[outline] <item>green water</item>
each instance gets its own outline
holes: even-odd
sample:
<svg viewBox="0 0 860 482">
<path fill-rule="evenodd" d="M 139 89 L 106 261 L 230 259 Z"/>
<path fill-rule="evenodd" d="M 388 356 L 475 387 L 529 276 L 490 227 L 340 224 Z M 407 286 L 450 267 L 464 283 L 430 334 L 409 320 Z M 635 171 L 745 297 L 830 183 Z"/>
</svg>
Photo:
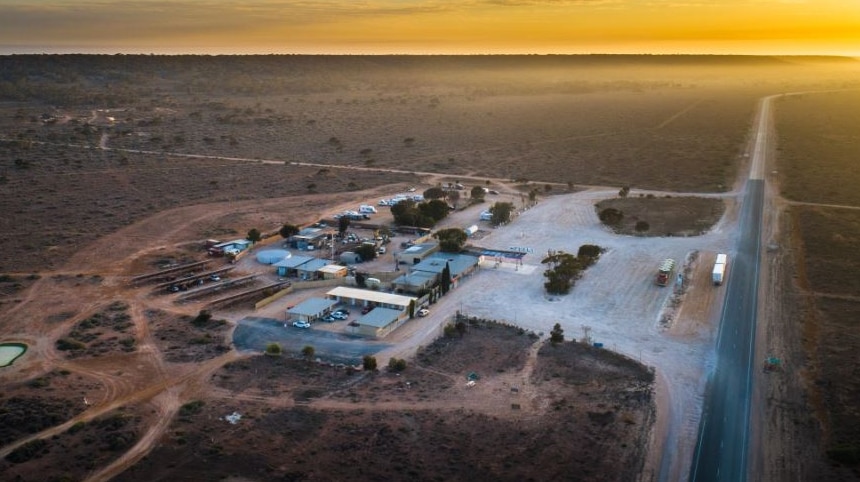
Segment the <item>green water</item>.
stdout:
<svg viewBox="0 0 860 482">
<path fill-rule="evenodd" d="M 5 343 L 0 345 L 0 367 L 4 367 L 10 365 L 20 356 L 26 351 L 27 347 L 26 345 L 18 343 Z"/>
</svg>

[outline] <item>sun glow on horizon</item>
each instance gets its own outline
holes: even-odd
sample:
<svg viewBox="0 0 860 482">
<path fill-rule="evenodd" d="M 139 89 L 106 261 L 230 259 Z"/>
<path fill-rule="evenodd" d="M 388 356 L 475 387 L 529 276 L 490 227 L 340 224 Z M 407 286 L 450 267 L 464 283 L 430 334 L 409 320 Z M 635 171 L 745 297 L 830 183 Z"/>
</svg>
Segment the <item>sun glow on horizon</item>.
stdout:
<svg viewBox="0 0 860 482">
<path fill-rule="evenodd" d="M 308 0 L 301 2 L 273 0 L 239 4 L 215 0 L 181 0 L 169 3 L 153 0 L 130 2 L 95 0 L 83 3 L 66 0 L 0 0 L 0 53 L 85 53 L 316 54 L 588 54 L 595 53 L 650 54 L 834 55 L 860 56 L 860 2 L 849 0 L 756 0 L 687 1 L 656 0 L 646 3 L 630 0 L 488 0 L 448 1 L 370 0 L 361 3 L 331 0 Z"/>
</svg>

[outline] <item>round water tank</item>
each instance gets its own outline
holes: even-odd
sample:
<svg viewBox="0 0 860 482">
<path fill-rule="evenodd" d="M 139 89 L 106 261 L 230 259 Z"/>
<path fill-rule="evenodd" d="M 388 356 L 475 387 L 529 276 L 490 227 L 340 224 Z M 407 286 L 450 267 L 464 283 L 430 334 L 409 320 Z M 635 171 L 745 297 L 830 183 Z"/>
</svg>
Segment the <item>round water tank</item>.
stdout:
<svg viewBox="0 0 860 482">
<path fill-rule="evenodd" d="M 288 250 L 278 249 L 271 249 L 267 250 L 261 251 L 256 254 L 256 258 L 258 262 L 269 265 L 277 263 L 281 261 L 290 257 L 291 255 Z"/>
</svg>

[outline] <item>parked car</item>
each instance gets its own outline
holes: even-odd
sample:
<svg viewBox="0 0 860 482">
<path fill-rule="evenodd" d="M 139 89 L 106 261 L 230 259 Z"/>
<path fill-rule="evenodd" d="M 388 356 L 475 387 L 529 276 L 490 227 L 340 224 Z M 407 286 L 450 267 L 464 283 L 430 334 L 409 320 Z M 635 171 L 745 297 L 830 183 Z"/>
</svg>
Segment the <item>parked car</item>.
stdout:
<svg viewBox="0 0 860 482">
<path fill-rule="evenodd" d="M 210 280 L 215 282 L 220 281 L 221 281 L 221 277 L 219 275 L 215 274 L 214 274 L 210 276 Z"/>
<path fill-rule="evenodd" d="M 310 323 L 306 321 L 299 320 L 293 322 L 293 326 L 299 328 L 310 328 L 311 324 Z"/>
<path fill-rule="evenodd" d="M 420 317 L 425 317 L 429 315 L 430 313 L 429 309 L 423 308 L 417 312 L 417 315 Z"/>
<path fill-rule="evenodd" d="M 371 306 L 366 306 L 362 308 L 361 312 L 362 314 L 366 314 L 373 310 L 373 307 Z"/>
<path fill-rule="evenodd" d="M 322 318 L 322 321 L 331 323 L 338 320 L 338 318 L 336 318 L 332 315 L 327 315 Z"/>
<path fill-rule="evenodd" d="M 377 249 L 377 253 L 381 255 L 386 253 L 386 248 L 383 246 L 382 246 Z"/>
<path fill-rule="evenodd" d="M 332 313 L 335 314 L 339 314 L 344 316 L 348 316 L 350 313 L 348 309 L 342 308 L 337 310 L 336 310 Z"/>
<path fill-rule="evenodd" d="M 336 320 L 345 320 L 349 317 L 348 316 L 347 314 L 336 312 L 332 312 L 329 316 Z"/>
</svg>

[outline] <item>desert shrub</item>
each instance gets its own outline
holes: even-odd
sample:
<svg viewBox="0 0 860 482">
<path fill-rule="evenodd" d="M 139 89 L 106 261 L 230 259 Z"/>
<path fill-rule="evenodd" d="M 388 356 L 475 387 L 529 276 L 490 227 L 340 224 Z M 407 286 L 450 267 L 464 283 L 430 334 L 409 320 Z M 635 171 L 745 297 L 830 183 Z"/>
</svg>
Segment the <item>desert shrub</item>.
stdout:
<svg viewBox="0 0 860 482">
<path fill-rule="evenodd" d="M 559 323 L 556 323 L 553 327 L 550 333 L 550 339 L 551 343 L 556 344 L 563 342 L 564 340 L 563 330 Z"/>
<path fill-rule="evenodd" d="M 86 425 L 86 423 L 82 421 L 78 421 L 69 428 L 68 431 L 69 434 L 74 434 L 82 430 Z"/>
<path fill-rule="evenodd" d="M 392 357 L 389 361 L 388 367 L 390 371 L 399 372 L 404 371 L 407 366 L 407 362 L 403 359 L 399 359 Z"/>
<path fill-rule="evenodd" d="M 650 228 L 650 224 L 645 221 L 638 221 L 635 225 L 634 229 L 638 232 L 645 232 L 649 230 Z"/>
<path fill-rule="evenodd" d="M 26 443 L 11 452 L 5 457 L 7 461 L 14 463 L 22 463 L 38 457 L 42 455 L 44 450 L 47 446 L 47 442 L 41 439 L 37 439 Z"/>
<path fill-rule="evenodd" d="M 207 310 L 201 310 L 196 317 L 192 320 L 192 324 L 197 327 L 201 327 L 205 326 L 212 317 L 211 313 Z"/>
<path fill-rule="evenodd" d="M 615 225 L 620 224 L 623 219 L 623 211 L 613 208 L 606 208 L 601 211 L 598 215 L 600 220 L 604 223 L 610 225 Z"/>
<path fill-rule="evenodd" d="M 301 351 L 301 353 L 304 358 L 309 361 L 313 359 L 315 352 L 315 351 L 314 347 L 310 345 L 305 345 Z"/>
<path fill-rule="evenodd" d="M 375 357 L 370 355 L 365 355 L 363 358 L 363 369 L 366 371 L 377 371 L 377 361 Z"/>
<path fill-rule="evenodd" d="M 27 385 L 32 388 L 44 388 L 50 386 L 50 379 L 46 377 L 39 377 L 30 381 Z"/>
<path fill-rule="evenodd" d="M 184 404 L 180 407 L 179 414 L 180 416 L 185 417 L 197 414 L 201 412 L 205 402 L 201 400 L 195 400 Z"/>
<path fill-rule="evenodd" d="M 603 250 L 600 246 L 588 244 L 580 246 L 577 253 L 577 257 L 584 257 L 596 259 L 599 258 Z"/>
<path fill-rule="evenodd" d="M 57 349 L 62 351 L 79 350 L 85 349 L 87 347 L 84 343 L 74 340 L 66 338 L 58 339 L 55 345 Z"/>
<path fill-rule="evenodd" d="M 267 355 L 276 356 L 281 354 L 282 350 L 281 346 L 277 343 L 271 343 L 266 346 L 265 352 Z"/>
<path fill-rule="evenodd" d="M 854 445 L 839 445 L 827 450 L 828 457 L 837 462 L 849 465 L 855 465 L 860 464 L 860 446 Z"/>
</svg>

